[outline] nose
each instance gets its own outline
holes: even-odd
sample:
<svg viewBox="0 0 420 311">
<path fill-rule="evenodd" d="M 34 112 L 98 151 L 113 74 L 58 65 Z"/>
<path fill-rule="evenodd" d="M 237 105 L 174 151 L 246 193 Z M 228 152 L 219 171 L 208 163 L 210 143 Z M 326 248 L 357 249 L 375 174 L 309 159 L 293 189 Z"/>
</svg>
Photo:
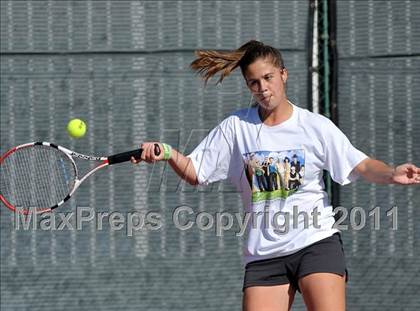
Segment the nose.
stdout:
<svg viewBox="0 0 420 311">
<path fill-rule="evenodd" d="M 258 93 L 264 94 L 263 93 L 267 91 L 268 91 L 268 89 L 265 81 L 263 79 L 258 85 Z"/>
</svg>

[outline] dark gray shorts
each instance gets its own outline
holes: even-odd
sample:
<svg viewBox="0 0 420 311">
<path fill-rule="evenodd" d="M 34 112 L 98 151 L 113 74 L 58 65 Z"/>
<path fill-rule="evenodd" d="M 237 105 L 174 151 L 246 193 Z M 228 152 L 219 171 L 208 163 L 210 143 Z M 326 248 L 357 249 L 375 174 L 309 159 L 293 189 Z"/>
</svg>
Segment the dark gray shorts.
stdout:
<svg viewBox="0 0 420 311">
<path fill-rule="evenodd" d="M 343 247 L 340 233 L 336 233 L 330 237 L 326 238 L 308 246 L 290 255 L 251 262 L 246 265 L 243 289 L 253 286 L 269 286 L 280 285 L 289 283 L 300 292 L 298 284 L 298 280 L 302 277 L 311 273 L 322 272 L 327 272 L 342 275 L 346 275 L 346 283 L 348 278 Z"/>
</svg>

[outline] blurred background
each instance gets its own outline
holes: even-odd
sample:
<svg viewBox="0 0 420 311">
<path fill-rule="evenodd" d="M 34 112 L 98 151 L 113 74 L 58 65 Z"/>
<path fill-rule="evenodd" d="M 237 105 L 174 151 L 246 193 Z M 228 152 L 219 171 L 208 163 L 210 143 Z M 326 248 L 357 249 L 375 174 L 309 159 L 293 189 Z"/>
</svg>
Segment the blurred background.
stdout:
<svg viewBox="0 0 420 311">
<path fill-rule="evenodd" d="M 188 68 L 196 49 L 234 49 L 253 38 L 281 49 L 289 72 L 288 95 L 293 103 L 330 117 L 359 149 L 392 165 L 409 161 L 420 164 L 420 2 L 415 0 L 397 1 L 328 1 L 324 0 L 276 1 L 35 1 L 1 0 L 1 89 L 1 154 L 16 145 L 32 141 L 50 141 L 85 154 L 106 155 L 134 148 L 143 141 L 161 140 L 188 154 L 207 133 L 232 111 L 250 105 L 250 96 L 238 71 L 217 86 L 212 82 L 204 89 L 202 81 Z M 59 212 L 72 213 L 78 207 L 89 207 L 98 212 L 157 212 L 163 217 L 160 230 L 141 230 L 128 237 L 126 230 L 114 231 L 105 223 L 100 231 L 94 221 L 84 225 L 82 230 L 14 230 L 14 216 L 4 207 L 0 208 L 1 276 L 0 310 L 241 310 L 243 270 L 242 255 L 243 238 L 235 236 L 237 225 L 219 237 L 214 230 L 178 230 L 171 219 L 178 206 L 190 206 L 196 214 L 205 211 L 213 215 L 219 212 L 242 213 L 241 196 L 226 182 L 196 189 L 185 185 L 163 163 L 153 166 L 125 164 L 94 175 Z M 350 228 L 342 233 L 350 278 L 347 289 L 347 310 L 420 310 L 420 272 L 420 188 L 368 184 L 361 181 L 340 188 L 326 181 L 334 206 L 341 205 L 350 211 L 357 206 L 359 212 L 352 215 L 359 224 L 365 218 L 366 224 L 360 231 Z M 80 140 L 70 139 L 65 130 L 67 122 L 77 116 L 88 123 L 88 134 Z M 379 206 L 380 229 L 375 231 L 373 218 L 368 212 Z M 305 310 L 302 298 L 297 295 L 293 310 Z M 385 214 L 395 206 L 397 220 Z"/>
</svg>

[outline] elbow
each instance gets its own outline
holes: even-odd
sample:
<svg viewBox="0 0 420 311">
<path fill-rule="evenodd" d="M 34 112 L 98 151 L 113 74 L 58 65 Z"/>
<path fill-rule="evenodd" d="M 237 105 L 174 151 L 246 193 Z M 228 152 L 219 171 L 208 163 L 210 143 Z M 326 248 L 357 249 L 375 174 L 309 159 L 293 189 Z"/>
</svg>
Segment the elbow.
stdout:
<svg viewBox="0 0 420 311">
<path fill-rule="evenodd" d="M 196 178 L 191 178 L 193 179 L 188 179 L 187 181 L 191 186 L 195 186 L 199 185 L 198 179 Z"/>
<path fill-rule="evenodd" d="M 361 177 L 366 180 L 370 180 L 369 179 L 368 165 L 370 158 L 369 158 L 362 161 L 353 169 L 352 174 L 356 174 L 357 176 Z"/>
</svg>

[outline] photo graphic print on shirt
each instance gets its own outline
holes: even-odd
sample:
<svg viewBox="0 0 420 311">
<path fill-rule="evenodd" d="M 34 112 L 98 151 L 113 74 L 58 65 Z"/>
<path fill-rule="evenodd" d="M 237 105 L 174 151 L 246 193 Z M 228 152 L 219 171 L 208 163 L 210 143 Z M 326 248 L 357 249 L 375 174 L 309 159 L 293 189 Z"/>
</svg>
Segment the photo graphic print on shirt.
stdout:
<svg viewBox="0 0 420 311">
<path fill-rule="evenodd" d="M 303 183 L 305 168 L 305 157 L 303 149 L 292 149 L 294 150 L 276 151 L 259 151 L 243 154 L 245 165 L 246 176 L 252 190 L 252 201 L 254 203 L 267 200 L 284 199 L 296 192 Z"/>
</svg>

